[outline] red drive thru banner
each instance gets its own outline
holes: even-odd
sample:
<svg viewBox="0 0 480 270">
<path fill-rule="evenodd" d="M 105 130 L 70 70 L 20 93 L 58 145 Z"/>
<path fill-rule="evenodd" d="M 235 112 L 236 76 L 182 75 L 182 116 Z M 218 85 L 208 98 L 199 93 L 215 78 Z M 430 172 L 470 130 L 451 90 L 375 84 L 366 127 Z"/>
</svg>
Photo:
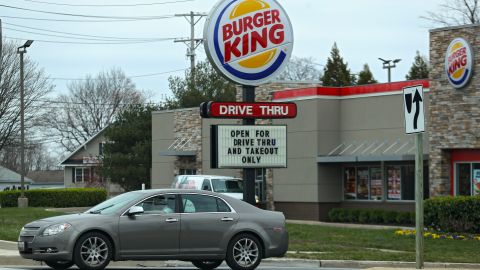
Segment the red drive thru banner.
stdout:
<svg viewBox="0 0 480 270">
<path fill-rule="evenodd" d="M 261 102 L 250 103 L 242 102 L 209 102 L 200 104 L 201 116 L 205 118 L 223 118 L 242 119 L 246 118 L 259 119 L 276 119 L 295 118 L 297 115 L 297 106 L 295 103 Z"/>
</svg>

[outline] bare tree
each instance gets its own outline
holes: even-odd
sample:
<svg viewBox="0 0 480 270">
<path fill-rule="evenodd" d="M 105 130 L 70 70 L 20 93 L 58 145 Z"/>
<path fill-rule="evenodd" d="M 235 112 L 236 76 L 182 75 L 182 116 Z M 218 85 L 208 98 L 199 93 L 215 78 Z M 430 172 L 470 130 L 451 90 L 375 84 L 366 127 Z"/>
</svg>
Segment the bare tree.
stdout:
<svg viewBox="0 0 480 270">
<path fill-rule="evenodd" d="M 117 115 L 131 104 L 143 103 L 145 100 L 144 94 L 136 89 L 135 85 L 125 74 L 121 69 L 114 68 L 108 71 L 101 72 L 94 78 L 88 74 L 83 81 L 76 81 L 68 85 L 69 93 L 61 95 L 52 102 L 53 107 L 48 113 L 44 121 L 44 126 L 52 131 L 52 135 L 60 137 L 60 143 L 66 150 L 71 152 L 90 138 L 114 121 Z"/>
<path fill-rule="evenodd" d="M 447 26 L 452 26 L 470 24 L 475 24 L 479 22 L 479 8 L 478 4 L 479 0 L 445 0 L 444 3 L 439 5 L 439 9 L 436 11 L 429 11 L 426 15 L 421 17 L 422 18 L 436 25 Z"/>
<path fill-rule="evenodd" d="M 45 144 L 39 143 L 34 142 L 27 139 L 25 143 L 25 164 L 26 172 L 30 171 L 47 170 L 56 169 L 58 162 L 58 157 L 49 152 L 48 148 Z M 15 143 L 15 144 L 4 147 L 0 153 L 0 164 L 5 167 L 14 171 L 19 172 L 21 171 L 21 158 L 19 149 L 19 145 Z"/>
<path fill-rule="evenodd" d="M 287 65 L 285 69 L 277 78 L 278 80 L 295 81 L 305 81 L 312 80 L 316 81 L 320 80 L 322 74 L 320 70 L 315 66 L 317 65 L 312 58 L 303 58 L 294 56 Z"/>
<path fill-rule="evenodd" d="M 0 72 L 1 77 L 0 84 L 0 152 L 7 146 L 18 145 L 18 141 L 20 130 L 20 61 L 17 53 L 17 49 L 20 45 L 13 42 L 4 41 L 2 50 Z M 45 102 L 41 99 L 52 90 L 53 86 L 49 81 L 43 69 L 39 68 L 40 67 L 27 56 L 24 61 L 25 93 L 25 126 L 28 134 L 30 130 L 38 125 L 38 121 L 41 116 L 40 112 Z"/>
</svg>

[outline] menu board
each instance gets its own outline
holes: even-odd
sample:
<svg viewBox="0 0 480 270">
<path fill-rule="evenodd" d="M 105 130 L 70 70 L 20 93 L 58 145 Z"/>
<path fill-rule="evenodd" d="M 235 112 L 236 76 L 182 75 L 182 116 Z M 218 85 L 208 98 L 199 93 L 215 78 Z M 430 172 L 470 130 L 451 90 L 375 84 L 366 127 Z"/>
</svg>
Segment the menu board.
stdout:
<svg viewBox="0 0 480 270">
<path fill-rule="evenodd" d="M 368 185 L 369 179 L 369 169 L 367 168 L 358 168 L 357 171 L 357 199 L 361 199 L 368 200 L 369 198 L 369 183 Z"/>
<path fill-rule="evenodd" d="M 356 199 L 356 189 L 355 172 L 355 168 L 351 167 L 353 168 L 345 168 L 344 175 L 344 189 L 345 199 Z"/>
<path fill-rule="evenodd" d="M 401 198 L 401 172 L 400 167 L 388 167 L 387 170 L 387 178 L 388 190 L 388 194 L 387 198 L 390 200 L 400 200 Z"/>
<path fill-rule="evenodd" d="M 383 194 L 383 185 L 382 172 L 380 167 L 374 167 L 370 169 L 370 199 L 373 200 L 382 200 Z"/>
</svg>

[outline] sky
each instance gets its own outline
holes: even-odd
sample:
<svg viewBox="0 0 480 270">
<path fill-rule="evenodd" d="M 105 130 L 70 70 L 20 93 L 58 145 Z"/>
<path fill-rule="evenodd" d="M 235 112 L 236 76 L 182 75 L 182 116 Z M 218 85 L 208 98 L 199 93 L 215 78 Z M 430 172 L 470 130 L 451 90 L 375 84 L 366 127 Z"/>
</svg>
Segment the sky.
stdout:
<svg viewBox="0 0 480 270">
<path fill-rule="evenodd" d="M 191 63 L 186 56 L 186 46 L 181 43 L 174 43 L 172 38 L 190 37 L 190 27 L 185 18 L 171 15 L 193 12 L 208 13 L 217 0 L 84 0 L 80 1 L 68 0 L 2 0 L 0 4 L 0 16 L 3 26 L 3 36 L 8 39 L 19 38 L 18 42 L 22 44 L 29 38 L 35 41 L 27 51 L 28 56 L 41 66 L 54 83 L 55 89 L 51 96 L 69 92 L 67 88 L 72 79 L 83 78 L 114 67 L 121 68 L 129 76 L 163 73 L 159 75 L 131 78 L 137 87 L 152 94 L 152 102 L 159 102 L 171 93 L 168 88 L 168 76 L 182 76 Z M 366 62 L 379 82 L 387 82 L 387 71 L 382 69 L 382 63 L 377 59 L 403 59 L 392 72 L 392 81 L 404 80 L 417 51 L 428 57 L 429 51 L 429 30 L 432 26 L 420 17 L 428 11 L 435 11 L 443 0 L 361 0 L 338 0 L 334 1 L 316 0 L 278 0 L 287 12 L 292 22 L 295 40 L 293 55 L 300 57 L 312 57 L 322 70 L 330 53 L 332 45 L 336 42 L 342 56 L 353 73 L 358 73 Z M 65 34 L 41 31 L 39 29 L 79 34 L 83 35 L 149 39 L 169 38 L 169 40 L 136 44 L 72 44 L 63 42 L 99 43 L 97 41 L 76 39 L 51 36 Z M 169 16 L 163 19 L 121 22 L 84 22 L 98 19 L 41 13 L 22 9 L 62 13 L 102 16 Z M 84 20 L 79 22 L 28 20 L 11 17 L 24 17 L 40 19 L 73 20 Z M 204 18 L 196 25 L 196 37 L 203 37 Z M 198 60 L 206 60 L 204 49 L 202 45 L 196 51 Z M 133 5 L 137 6 L 114 7 L 109 5 Z"/>
</svg>

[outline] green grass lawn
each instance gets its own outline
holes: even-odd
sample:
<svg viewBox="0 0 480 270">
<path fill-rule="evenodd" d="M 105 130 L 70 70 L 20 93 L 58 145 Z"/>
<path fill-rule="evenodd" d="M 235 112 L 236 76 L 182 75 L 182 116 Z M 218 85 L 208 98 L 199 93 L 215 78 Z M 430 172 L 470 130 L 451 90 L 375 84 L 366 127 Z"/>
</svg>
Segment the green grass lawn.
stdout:
<svg viewBox="0 0 480 270">
<path fill-rule="evenodd" d="M 378 230 L 341 228 L 311 225 L 286 224 L 290 237 L 289 251 L 308 251 L 314 253 L 308 254 L 288 254 L 289 257 L 313 259 L 337 260 L 342 259 L 348 260 L 409 261 L 415 261 L 415 238 L 405 236 L 396 236 L 393 230 Z M 478 252 L 480 245 L 480 241 L 470 240 L 425 239 L 425 260 L 429 262 L 447 262 L 480 263 Z M 0 208 L 0 240 L 16 241 L 20 230 L 23 225 L 31 221 L 47 217 L 61 215 L 62 213 L 46 211 L 42 208 L 28 208 L 24 209 L 14 208 Z"/>
<path fill-rule="evenodd" d="M 287 228 L 290 236 L 290 241 L 289 250 L 313 251 L 323 253 L 305 254 L 289 254 L 290 257 L 316 259 L 335 260 L 341 259 L 350 260 L 406 261 L 415 261 L 415 240 L 413 237 L 401 236 L 396 236 L 393 230 L 378 230 L 339 228 L 310 225 L 305 225 L 287 224 Z M 431 262 L 480 263 L 480 256 L 477 255 L 480 241 L 474 240 L 425 239 L 425 261 Z"/>
<path fill-rule="evenodd" d="M 47 211 L 42 208 L 26 208 L 22 209 L 18 208 L 0 208 L 0 240 L 17 241 L 19 233 L 22 227 L 29 222 L 43 218 L 61 215 L 65 213 L 51 212 Z"/>
</svg>

